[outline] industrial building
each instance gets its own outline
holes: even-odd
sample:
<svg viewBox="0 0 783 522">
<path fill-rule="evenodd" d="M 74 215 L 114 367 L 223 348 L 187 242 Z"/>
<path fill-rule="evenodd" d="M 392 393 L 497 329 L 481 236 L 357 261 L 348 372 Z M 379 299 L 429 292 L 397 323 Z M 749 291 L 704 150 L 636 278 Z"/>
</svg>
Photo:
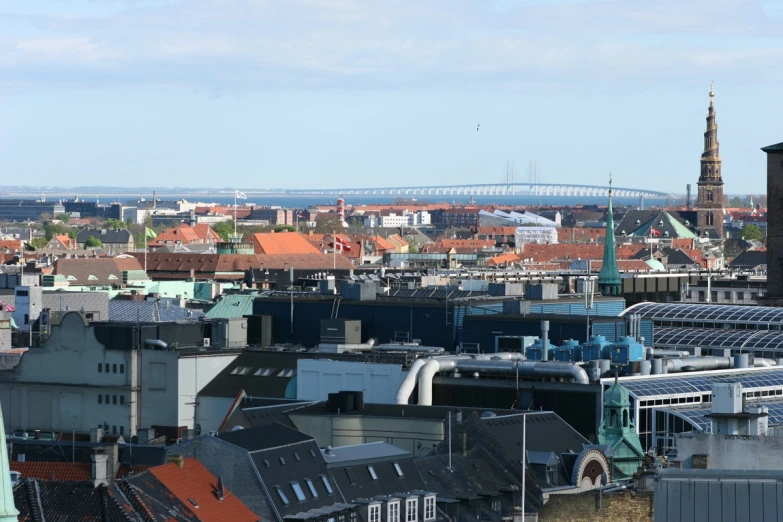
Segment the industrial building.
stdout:
<svg viewBox="0 0 783 522">
<path fill-rule="evenodd" d="M 43 215 L 48 215 L 49 219 L 53 219 L 56 215 L 65 213 L 65 208 L 63 204 L 58 201 L 47 201 L 43 199 L 38 200 L 24 199 L 0 199 L 0 221 L 5 222 L 19 222 L 40 221 Z"/>
</svg>

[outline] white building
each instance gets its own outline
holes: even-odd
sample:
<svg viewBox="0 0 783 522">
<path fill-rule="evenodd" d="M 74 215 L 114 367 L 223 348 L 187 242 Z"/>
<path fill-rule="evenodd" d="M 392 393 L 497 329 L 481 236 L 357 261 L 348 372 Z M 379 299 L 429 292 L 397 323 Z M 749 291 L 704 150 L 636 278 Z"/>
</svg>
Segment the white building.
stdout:
<svg viewBox="0 0 783 522">
<path fill-rule="evenodd" d="M 299 359 L 297 363 L 297 389 L 296 398 L 300 400 L 327 401 L 329 393 L 335 393 L 341 391 L 363 391 L 366 403 L 394 404 L 397 392 L 407 372 L 403 372 L 400 364 L 377 364 L 360 362 L 332 361 L 321 359 Z"/>
<path fill-rule="evenodd" d="M 34 347 L 24 353 L 16 367 L 0 370 L 0 400 L 7 428 L 12 431 L 16 429 L 89 432 L 92 427 L 107 426 L 109 434 L 132 435 L 139 429 L 156 425 L 194 427 L 196 394 L 202 388 L 236 357 L 237 353 L 214 350 L 171 348 L 157 337 L 175 337 L 189 325 L 176 323 L 136 324 L 114 323 L 88 323 L 80 312 L 73 311 L 49 316 L 49 333 L 40 347 Z"/>
<path fill-rule="evenodd" d="M 385 228 L 397 228 L 403 226 L 425 226 L 431 224 L 431 214 L 427 211 L 411 212 L 407 210 L 403 210 L 400 214 L 392 213 L 386 216 L 380 216 L 370 215 L 365 218 L 365 228 L 374 228 L 378 227 Z"/>
<path fill-rule="evenodd" d="M 558 243 L 558 236 L 556 228 L 544 226 L 521 226 L 516 228 L 515 235 L 515 243 L 519 246 L 525 243 L 554 244 Z"/>
</svg>

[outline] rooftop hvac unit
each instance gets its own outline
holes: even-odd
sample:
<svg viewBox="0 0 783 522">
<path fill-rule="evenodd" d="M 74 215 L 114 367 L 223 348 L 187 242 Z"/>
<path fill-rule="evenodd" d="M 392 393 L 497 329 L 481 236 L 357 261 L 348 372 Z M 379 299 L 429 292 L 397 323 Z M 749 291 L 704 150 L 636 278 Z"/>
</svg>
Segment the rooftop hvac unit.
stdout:
<svg viewBox="0 0 783 522">
<path fill-rule="evenodd" d="M 210 347 L 211 345 L 211 338 L 203 338 L 203 346 L 206 347 Z"/>
</svg>

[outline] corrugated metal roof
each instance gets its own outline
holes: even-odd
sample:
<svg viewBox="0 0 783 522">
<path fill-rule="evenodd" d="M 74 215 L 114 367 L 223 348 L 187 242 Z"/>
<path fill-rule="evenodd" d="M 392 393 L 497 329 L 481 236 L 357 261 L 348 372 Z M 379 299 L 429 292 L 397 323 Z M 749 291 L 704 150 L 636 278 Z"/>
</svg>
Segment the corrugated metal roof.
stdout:
<svg viewBox="0 0 783 522">
<path fill-rule="evenodd" d="M 218 318 L 227 318 L 240 317 L 252 314 L 253 301 L 260 296 L 258 294 L 233 294 L 225 297 L 219 301 L 206 313 L 206 317 L 213 319 Z"/>
</svg>

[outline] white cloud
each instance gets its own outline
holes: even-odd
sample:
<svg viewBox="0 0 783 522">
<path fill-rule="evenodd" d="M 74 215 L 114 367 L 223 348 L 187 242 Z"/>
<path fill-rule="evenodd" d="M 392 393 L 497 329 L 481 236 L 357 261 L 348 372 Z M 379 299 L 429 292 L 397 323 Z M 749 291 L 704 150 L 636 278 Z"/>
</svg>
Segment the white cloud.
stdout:
<svg viewBox="0 0 783 522">
<path fill-rule="evenodd" d="M 189 83 L 195 88 L 223 91 L 312 86 L 358 87 L 371 86 L 387 87 L 444 84 L 454 87 L 487 84 L 497 88 L 517 88 L 521 85 L 570 85 L 577 75 L 581 81 L 644 81 L 658 77 L 688 77 L 734 73 L 770 75 L 770 60 L 783 60 L 783 23 L 766 14 L 759 0 L 660 0 L 654 3 L 639 0 L 495 1 L 454 0 L 363 2 L 359 0 L 192 0 L 183 3 L 165 0 L 103 0 L 94 15 L 85 11 L 83 0 L 73 14 L 67 12 L 68 2 L 56 2 L 58 15 L 20 13 L 0 15 L 0 69 L 8 81 L 21 81 L 48 61 L 55 66 L 52 82 L 71 65 L 89 74 L 88 83 L 127 81 L 152 84 Z"/>
</svg>

